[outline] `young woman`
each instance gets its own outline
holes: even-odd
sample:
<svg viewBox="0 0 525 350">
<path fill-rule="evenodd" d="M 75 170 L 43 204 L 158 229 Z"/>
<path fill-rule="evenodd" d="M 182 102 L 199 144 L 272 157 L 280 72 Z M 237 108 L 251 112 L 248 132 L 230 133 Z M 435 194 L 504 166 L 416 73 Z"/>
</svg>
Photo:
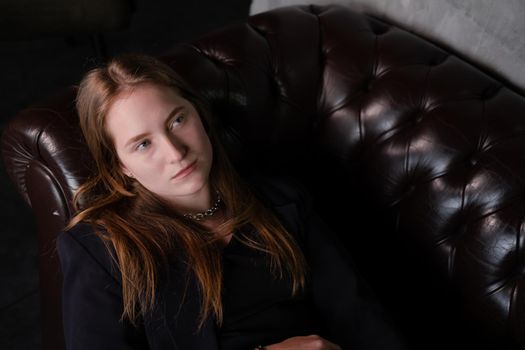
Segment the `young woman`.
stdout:
<svg viewBox="0 0 525 350">
<path fill-rule="evenodd" d="M 64 277 L 63 304 L 65 338 L 68 349 L 225 349 L 270 349 L 401 349 L 396 335 L 384 320 L 376 304 L 359 294 L 357 278 L 340 245 L 313 212 L 306 193 L 289 180 L 256 178 L 243 179 L 234 170 L 217 136 L 213 120 L 204 101 L 167 66 L 150 56 L 123 55 L 88 73 L 81 82 L 77 98 L 77 107 L 84 136 L 97 167 L 97 173 L 80 187 L 75 196 L 76 214 L 58 240 L 58 249 Z"/>
</svg>

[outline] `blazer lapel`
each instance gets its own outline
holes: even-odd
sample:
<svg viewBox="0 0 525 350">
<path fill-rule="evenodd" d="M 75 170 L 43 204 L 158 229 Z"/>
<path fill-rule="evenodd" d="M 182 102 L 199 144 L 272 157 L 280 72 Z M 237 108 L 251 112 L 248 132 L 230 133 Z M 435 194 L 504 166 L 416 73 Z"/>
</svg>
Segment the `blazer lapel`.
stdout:
<svg viewBox="0 0 525 350">
<path fill-rule="evenodd" d="M 196 281 L 192 273 L 185 268 L 183 264 L 175 262 L 171 266 L 166 280 L 162 282 L 161 292 L 159 296 L 154 310 L 145 323 L 151 350 L 168 350 L 203 349 L 218 350 L 217 335 L 214 317 L 208 317 L 201 329 L 197 331 L 200 317 L 200 292 Z"/>
<path fill-rule="evenodd" d="M 301 229 L 301 223 L 297 206 L 294 202 L 290 202 L 285 204 L 271 207 L 274 212 L 280 220 L 283 225 L 294 237 L 298 238 L 297 236 Z"/>
<path fill-rule="evenodd" d="M 274 212 L 280 220 L 284 227 L 297 239 L 300 232 L 302 232 L 302 222 L 300 212 L 297 201 L 297 189 L 293 187 L 286 182 L 276 178 L 255 177 L 251 179 L 251 188 L 259 200 L 268 208 Z"/>
</svg>

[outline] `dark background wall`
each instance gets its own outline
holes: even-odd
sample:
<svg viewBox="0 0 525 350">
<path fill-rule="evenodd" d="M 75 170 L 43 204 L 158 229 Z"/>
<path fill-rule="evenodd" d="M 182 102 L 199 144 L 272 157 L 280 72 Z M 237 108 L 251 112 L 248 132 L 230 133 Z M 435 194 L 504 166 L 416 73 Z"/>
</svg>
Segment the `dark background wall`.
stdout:
<svg viewBox="0 0 525 350">
<path fill-rule="evenodd" d="M 123 19 L 118 23 L 118 13 L 109 0 L 74 1 L 70 0 L 49 0 L 29 0 L 7 1 L 0 0 L 0 98 L 0 133 L 16 112 L 34 102 L 40 100 L 66 86 L 77 83 L 84 72 L 93 67 L 99 60 L 92 31 L 107 29 L 103 34 L 109 56 L 125 52 L 161 53 L 180 42 L 189 41 L 210 30 L 232 22 L 245 20 L 249 13 L 251 0 L 230 0 L 226 1 L 204 0 L 185 1 L 167 0 L 152 1 L 140 0 L 133 1 L 119 0 L 115 2 L 131 6 L 131 16 L 128 26 Z M 22 201 L 8 177 L 2 162 L 0 164 L 0 275 L 0 350 L 40 349 L 39 300 L 37 262 L 37 246 L 34 221 L 31 211 Z M 125 27 L 118 29 L 109 29 L 116 24 Z"/>
</svg>

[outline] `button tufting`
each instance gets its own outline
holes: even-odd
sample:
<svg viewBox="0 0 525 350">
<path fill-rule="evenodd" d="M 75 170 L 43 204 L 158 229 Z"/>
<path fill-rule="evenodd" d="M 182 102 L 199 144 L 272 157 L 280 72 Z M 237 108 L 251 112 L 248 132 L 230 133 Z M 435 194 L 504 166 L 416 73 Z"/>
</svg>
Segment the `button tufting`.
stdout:
<svg viewBox="0 0 525 350">
<path fill-rule="evenodd" d="M 377 36 L 379 36 L 385 34 L 390 28 L 390 26 L 375 20 L 374 20 L 369 23 L 370 24 L 370 28 L 372 32 L 373 33 Z"/>
<path fill-rule="evenodd" d="M 408 195 L 414 192 L 416 188 L 417 187 L 413 184 L 412 184 L 410 185 L 409 185 L 405 193 L 405 195 Z"/>
<path fill-rule="evenodd" d="M 496 85 L 491 85 L 483 90 L 480 95 L 480 98 L 483 100 L 487 100 L 493 98 L 499 91 L 501 87 Z"/>
<path fill-rule="evenodd" d="M 445 54 L 441 54 L 443 55 L 432 57 L 428 63 L 431 66 L 435 66 L 439 65 L 443 63 L 448 59 L 449 55 Z"/>
<path fill-rule="evenodd" d="M 411 114 L 412 118 L 412 123 L 415 124 L 419 123 L 423 120 L 425 116 L 426 110 L 425 108 L 421 106 L 418 106 L 414 108 L 410 114 Z"/>
<path fill-rule="evenodd" d="M 371 91 L 373 87 L 375 82 L 374 78 L 370 78 L 367 82 L 365 82 L 364 86 L 364 90 L 367 91 Z"/>
<path fill-rule="evenodd" d="M 467 224 L 462 224 L 455 230 L 454 235 L 456 237 L 460 237 L 466 234 L 467 232 Z"/>
<path fill-rule="evenodd" d="M 467 161 L 471 166 L 474 166 L 478 164 L 480 157 L 478 151 L 476 151 L 468 156 Z"/>
</svg>

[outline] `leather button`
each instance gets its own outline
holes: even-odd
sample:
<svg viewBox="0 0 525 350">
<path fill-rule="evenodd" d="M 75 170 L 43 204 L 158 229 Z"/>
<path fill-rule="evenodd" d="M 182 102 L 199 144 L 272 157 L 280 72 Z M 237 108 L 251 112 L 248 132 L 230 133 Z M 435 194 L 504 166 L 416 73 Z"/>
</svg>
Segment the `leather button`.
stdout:
<svg viewBox="0 0 525 350">
<path fill-rule="evenodd" d="M 449 56 L 450 55 L 445 54 L 443 55 L 434 57 L 427 63 L 431 66 L 436 66 L 441 64 L 446 61 Z"/>
<path fill-rule="evenodd" d="M 480 97 L 483 100 L 487 100 L 492 98 L 499 92 L 501 87 L 499 86 L 493 85 L 486 88 L 481 92 Z"/>
</svg>

